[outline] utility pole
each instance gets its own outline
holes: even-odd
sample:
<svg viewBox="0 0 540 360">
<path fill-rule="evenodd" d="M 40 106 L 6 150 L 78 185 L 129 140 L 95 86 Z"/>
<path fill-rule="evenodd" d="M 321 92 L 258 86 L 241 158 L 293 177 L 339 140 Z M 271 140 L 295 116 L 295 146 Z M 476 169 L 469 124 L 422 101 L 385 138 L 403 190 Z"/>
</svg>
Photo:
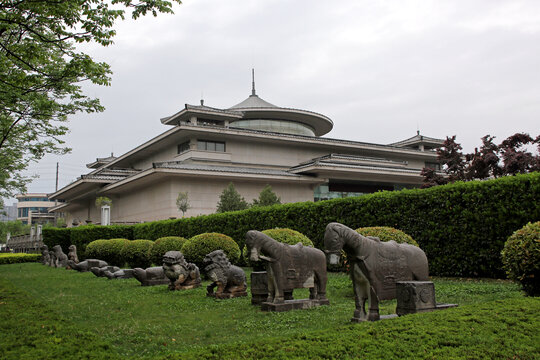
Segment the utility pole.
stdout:
<svg viewBox="0 0 540 360">
<path fill-rule="evenodd" d="M 58 190 L 58 182 L 59 168 L 59 164 L 57 161 L 56 168 L 56 181 L 55 192 L 59 191 Z"/>
<path fill-rule="evenodd" d="M 58 190 L 59 164 L 57 161 L 56 168 L 56 179 L 55 192 L 59 191 Z M 58 214 L 55 210 L 54 215 L 54 222 L 55 222 L 54 226 L 57 226 L 58 222 Z M 55 198 L 55 206 L 59 205 L 58 204 L 58 202 Z"/>
</svg>

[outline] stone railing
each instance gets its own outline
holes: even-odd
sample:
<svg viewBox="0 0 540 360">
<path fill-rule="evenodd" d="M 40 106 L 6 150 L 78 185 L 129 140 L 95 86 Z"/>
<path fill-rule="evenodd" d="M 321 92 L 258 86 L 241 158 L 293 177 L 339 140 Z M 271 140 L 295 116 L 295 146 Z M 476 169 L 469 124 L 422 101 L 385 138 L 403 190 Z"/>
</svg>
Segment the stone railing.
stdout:
<svg viewBox="0 0 540 360">
<path fill-rule="evenodd" d="M 14 252 L 19 253 L 39 253 L 41 248 L 43 244 L 43 238 L 41 230 L 41 224 L 31 228 L 31 233 L 26 235 L 12 236 L 8 233 L 7 237 L 6 246 Z"/>
</svg>

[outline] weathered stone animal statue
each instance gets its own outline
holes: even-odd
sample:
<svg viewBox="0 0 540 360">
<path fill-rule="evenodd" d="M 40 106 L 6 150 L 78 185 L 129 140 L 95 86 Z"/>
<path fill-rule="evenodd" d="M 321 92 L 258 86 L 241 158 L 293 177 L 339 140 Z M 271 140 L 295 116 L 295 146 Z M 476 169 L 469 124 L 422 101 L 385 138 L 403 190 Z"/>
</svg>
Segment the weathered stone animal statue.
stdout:
<svg viewBox="0 0 540 360">
<path fill-rule="evenodd" d="M 109 279 L 126 279 L 133 278 L 134 276 L 134 270 L 132 269 L 120 269 L 118 270 L 113 272 L 111 271 L 107 271 L 107 270 L 103 272 L 103 275 Z"/>
<path fill-rule="evenodd" d="M 50 261 L 50 257 L 47 245 L 43 245 L 41 248 L 41 249 L 42 254 L 41 263 L 45 265 L 49 265 Z"/>
<path fill-rule="evenodd" d="M 67 255 L 63 252 L 61 246 L 56 244 L 53 248 L 54 253 L 55 257 L 54 266 L 57 267 L 65 267 L 69 264 L 67 264 L 68 259 Z"/>
<path fill-rule="evenodd" d="M 48 265 L 52 267 L 56 267 L 56 256 L 54 252 L 54 251 L 51 250 L 49 253 L 49 261 Z"/>
<path fill-rule="evenodd" d="M 166 277 L 170 280 L 169 287 L 170 290 L 178 290 L 195 288 L 201 286 L 201 281 L 199 269 L 195 264 L 186 262 L 183 255 L 180 251 L 167 251 L 163 257 L 163 265 L 162 267 Z"/>
<path fill-rule="evenodd" d="M 120 268 L 116 266 L 106 265 L 101 267 L 93 266 L 89 267 L 89 271 L 93 273 L 96 277 L 106 277 L 105 272 L 109 271 L 111 272 L 115 272 L 120 270 Z"/>
<path fill-rule="evenodd" d="M 380 319 L 379 310 L 379 301 L 396 298 L 396 281 L 428 281 L 428 262 L 425 253 L 418 247 L 408 244 L 399 244 L 394 241 L 382 242 L 376 237 L 364 237 L 353 230 L 339 223 L 329 223 L 326 228 L 324 242 L 329 264 L 338 264 L 343 249 L 351 265 L 350 274 L 354 286 L 356 310 L 351 321 L 374 321 Z M 369 304 L 369 315 L 365 310 L 366 300 Z"/>
<path fill-rule="evenodd" d="M 220 299 L 247 296 L 247 285 L 246 276 L 243 270 L 240 268 L 231 264 L 223 250 L 216 250 L 206 255 L 203 261 L 204 269 L 208 276 L 213 282 L 207 286 L 207 296 L 212 296 Z M 216 292 L 213 291 L 216 286 L 217 288 Z"/>
<path fill-rule="evenodd" d="M 152 267 L 144 269 L 140 268 L 135 268 L 133 272 L 133 276 L 140 282 L 142 286 L 152 286 L 156 285 L 167 284 L 171 281 L 166 277 L 164 272 L 163 267 L 159 266 L 160 267 Z"/>
<path fill-rule="evenodd" d="M 104 260 L 92 259 L 88 259 L 81 262 L 77 263 L 71 260 L 68 260 L 68 264 L 71 268 L 80 272 L 85 272 L 90 271 L 90 269 L 95 267 L 98 268 L 102 268 L 108 266 L 107 262 L 103 261 Z"/>
<path fill-rule="evenodd" d="M 77 250 L 75 245 L 70 245 L 68 249 L 68 260 L 70 260 L 76 263 L 79 263 L 79 260 L 77 254 Z"/>
<path fill-rule="evenodd" d="M 310 299 L 327 301 L 326 294 L 327 271 L 326 270 L 326 259 L 324 254 L 321 250 L 309 247 L 305 247 L 300 243 L 293 246 L 281 243 L 258 231 L 251 230 L 246 233 L 246 245 L 249 252 L 249 259 L 252 261 L 258 261 L 262 260 L 266 262 L 268 277 L 268 295 L 267 302 L 277 304 L 284 303 L 284 291 L 291 291 L 296 288 L 310 288 Z"/>
</svg>

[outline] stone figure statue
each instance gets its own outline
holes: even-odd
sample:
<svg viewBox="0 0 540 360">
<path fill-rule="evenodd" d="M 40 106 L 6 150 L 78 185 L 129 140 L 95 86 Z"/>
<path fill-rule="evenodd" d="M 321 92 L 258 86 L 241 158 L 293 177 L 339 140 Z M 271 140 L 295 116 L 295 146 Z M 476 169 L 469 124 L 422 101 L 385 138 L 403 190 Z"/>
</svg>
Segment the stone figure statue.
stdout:
<svg viewBox="0 0 540 360">
<path fill-rule="evenodd" d="M 210 285 L 207 286 L 207 295 L 221 299 L 238 297 L 243 296 L 247 296 L 247 285 L 246 276 L 243 270 L 240 268 L 231 264 L 223 250 L 216 250 L 206 255 L 203 261 L 204 270 L 212 281 Z M 217 287 L 216 293 L 213 289 Z"/>
<path fill-rule="evenodd" d="M 49 265 L 50 261 L 50 257 L 47 245 L 43 245 L 41 248 L 41 249 L 42 254 L 41 263 L 45 265 Z"/>
<path fill-rule="evenodd" d="M 68 259 L 67 255 L 63 252 L 61 247 L 60 245 L 56 245 L 53 247 L 53 251 L 55 256 L 54 266 L 57 267 L 65 267 L 69 264 L 67 264 Z"/>
<path fill-rule="evenodd" d="M 75 245 L 70 245 L 68 249 L 68 260 L 72 260 L 75 263 L 79 263 L 79 260 L 77 254 L 77 250 Z"/>
<path fill-rule="evenodd" d="M 56 267 L 56 256 L 54 252 L 51 248 L 51 251 L 49 253 L 49 261 L 48 265 L 51 267 Z"/>
<path fill-rule="evenodd" d="M 186 262 L 181 251 L 167 251 L 163 257 L 163 265 L 162 267 L 166 277 L 170 280 L 169 287 L 170 290 L 178 290 L 195 288 L 201 286 L 201 282 L 200 273 L 198 267 L 194 264 Z"/>
<path fill-rule="evenodd" d="M 293 245 L 283 244 L 258 231 L 251 230 L 246 233 L 246 245 L 249 252 L 249 259 L 254 262 L 263 260 L 266 264 L 268 279 L 268 299 L 261 305 L 262 310 L 279 311 L 285 311 L 297 308 L 307 308 L 312 306 L 325 305 L 329 304 L 326 294 L 326 284 L 327 280 L 326 261 L 324 253 L 318 249 L 304 246 L 300 243 Z M 284 300 L 284 293 L 297 288 L 310 288 L 310 298 L 304 304 L 298 300 Z M 277 307 L 264 304 L 281 304 L 285 302 L 291 306 Z"/>
<path fill-rule="evenodd" d="M 109 279 L 125 279 L 132 278 L 134 273 L 134 269 L 121 269 L 115 266 L 105 266 L 100 268 L 96 267 L 89 268 L 90 270 L 95 276 L 100 277 L 106 277 Z"/>
<path fill-rule="evenodd" d="M 105 272 L 109 271 L 111 272 L 115 272 L 120 270 L 120 268 L 116 266 L 106 265 L 101 267 L 93 266 L 88 269 L 91 272 L 97 277 L 106 277 Z"/>
<path fill-rule="evenodd" d="M 158 285 L 167 284 L 171 281 L 165 275 L 163 267 L 159 266 L 160 267 L 152 267 L 144 269 L 138 268 L 133 269 L 133 275 L 141 284 L 141 286 L 151 286 Z"/>
<path fill-rule="evenodd" d="M 90 271 L 90 269 L 95 267 L 98 268 L 102 268 L 108 266 L 107 262 L 103 261 L 104 260 L 92 259 L 88 259 L 81 262 L 77 263 L 76 263 L 72 260 L 68 260 L 68 264 L 71 268 L 80 272 L 85 272 Z"/>
<path fill-rule="evenodd" d="M 379 300 L 396 299 L 396 281 L 428 281 L 428 262 L 425 253 L 418 247 L 408 244 L 399 244 L 394 241 L 382 242 L 378 238 L 362 236 L 355 231 L 339 223 L 329 223 L 326 228 L 324 242 L 329 264 L 338 264 L 342 249 L 344 250 L 351 265 L 350 274 L 354 286 L 356 310 L 351 321 L 374 321 L 380 319 L 379 310 Z M 365 304 L 367 300 L 369 305 L 369 314 L 365 310 Z"/>
</svg>

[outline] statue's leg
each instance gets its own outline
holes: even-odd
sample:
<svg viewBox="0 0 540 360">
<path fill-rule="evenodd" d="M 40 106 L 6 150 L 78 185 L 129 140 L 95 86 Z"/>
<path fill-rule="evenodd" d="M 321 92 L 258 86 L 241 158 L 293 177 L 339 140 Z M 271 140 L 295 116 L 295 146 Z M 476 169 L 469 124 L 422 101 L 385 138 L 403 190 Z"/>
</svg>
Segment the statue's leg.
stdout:
<svg viewBox="0 0 540 360">
<path fill-rule="evenodd" d="M 284 291 L 284 300 L 292 300 L 294 299 L 293 294 L 293 290 L 289 290 L 291 291 Z"/>
<path fill-rule="evenodd" d="M 317 299 L 322 300 L 326 300 L 326 289 L 327 279 L 326 268 L 326 264 L 324 264 L 325 268 L 323 269 L 319 269 L 319 271 L 315 274 L 316 276 L 316 280 L 315 284 L 317 287 Z"/>
<path fill-rule="evenodd" d="M 368 317 L 365 309 L 365 305 L 369 298 L 368 284 L 367 280 L 357 265 L 353 265 L 353 268 L 351 272 L 351 276 L 355 293 L 355 310 L 351 321 L 359 322 L 360 321 L 367 321 Z"/>
<path fill-rule="evenodd" d="M 369 311 L 368 320 L 371 321 L 375 321 L 380 320 L 379 307 L 379 300 L 373 288 L 370 285 L 369 290 Z"/>
<path fill-rule="evenodd" d="M 317 294 L 316 287 L 317 289 L 317 284 L 315 284 L 314 287 L 309 288 L 309 290 L 310 294 L 309 299 L 314 300 L 317 298 Z"/>
<path fill-rule="evenodd" d="M 275 286 L 273 278 L 273 276 L 268 276 L 268 296 L 266 302 L 274 303 L 275 291 Z"/>
</svg>

